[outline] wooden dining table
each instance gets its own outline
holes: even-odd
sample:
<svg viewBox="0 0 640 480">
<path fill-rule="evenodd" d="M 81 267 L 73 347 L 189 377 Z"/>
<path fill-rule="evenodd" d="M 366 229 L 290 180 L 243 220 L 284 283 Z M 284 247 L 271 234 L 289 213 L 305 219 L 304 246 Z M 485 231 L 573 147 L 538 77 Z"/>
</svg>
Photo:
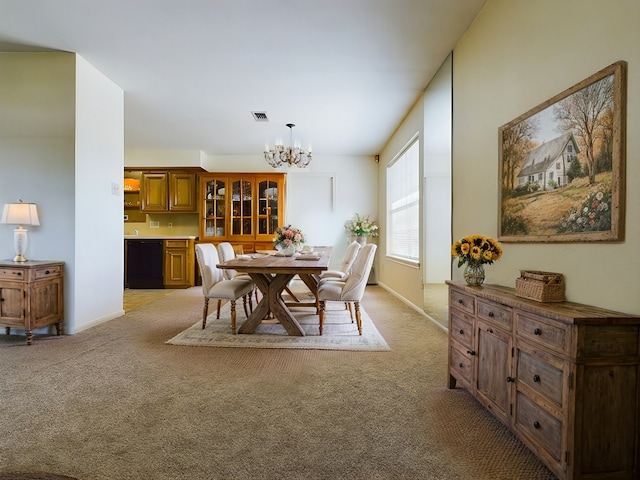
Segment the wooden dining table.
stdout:
<svg viewBox="0 0 640 480">
<path fill-rule="evenodd" d="M 243 334 L 253 333 L 263 320 L 271 315 L 280 322 L 290 336 L 305 336 L 304 331 L 289 308 L 294 305 L 318 307 L 317 292 L 317 282 L 314 275 L 318 275 L 327 270 L 330 260 L 332 247 L 314 247 L 313 252 L 303 252 L 290 257 L 279 256 L 277 252 L 259 253 L 247 255 L 241 255 L 217 265 L 220 269 L 233 269 L 249 275 L 252 279 L 262 294 L 262 298 L 254 310 L 238 329 L 238 333 Z M 287 303 L 282 296 L 289 283 L 296 275 L 300 278 L 315 297 L 315 303 L 301 302 L 294 296 L 294 301 Z"/>
</svg>

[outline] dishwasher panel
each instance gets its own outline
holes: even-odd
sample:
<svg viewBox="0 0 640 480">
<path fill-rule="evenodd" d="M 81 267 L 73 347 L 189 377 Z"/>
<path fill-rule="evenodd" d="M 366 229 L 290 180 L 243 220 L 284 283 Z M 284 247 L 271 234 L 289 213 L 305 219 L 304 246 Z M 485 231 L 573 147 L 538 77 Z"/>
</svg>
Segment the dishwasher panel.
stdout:
<svg viewBox="0 0 640 480">
<path fill-rule="evenodd" d="M 144 240 L 126 240 L 126 245 L 127 249 L 126 256 L 127 261 L 126 270 L 126 287 L 132 289 L 159 289 L 164 288 L 163 279 L 163 240 L 148 239 Z"/>
</svg>

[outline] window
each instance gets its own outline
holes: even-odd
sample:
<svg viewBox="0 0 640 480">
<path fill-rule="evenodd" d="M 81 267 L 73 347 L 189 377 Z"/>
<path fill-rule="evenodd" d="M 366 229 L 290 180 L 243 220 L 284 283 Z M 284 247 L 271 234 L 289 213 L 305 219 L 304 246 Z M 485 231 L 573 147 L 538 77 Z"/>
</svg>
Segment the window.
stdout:
<svg viewBox="0 0 640 480">
<path fill-rule="evenodd" d="M 419 161 L 419 141 L 415 140 L 412 144 L 403 151 L 387 168 L 387 254 L 392 256 L 411 261 L 419 261 L 419 192 L 420 184 Z"/>
</svg>

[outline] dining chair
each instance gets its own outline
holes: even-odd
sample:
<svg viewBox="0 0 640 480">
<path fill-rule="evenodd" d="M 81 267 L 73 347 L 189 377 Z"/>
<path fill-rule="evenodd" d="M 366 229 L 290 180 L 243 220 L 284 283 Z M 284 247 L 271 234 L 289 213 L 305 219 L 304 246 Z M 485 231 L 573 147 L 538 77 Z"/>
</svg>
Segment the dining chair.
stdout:
<svg viewBox="0 0 640 480">
<path fill-rule="evenodd" d="M 367 244 L 360 248 L 350 271 L 344 280 L 337 280 L 327 279 L 320 282 L 318 286 L 319 316 L 319 332 L 322 336 L 325 317 L 325 309 L 327 301 L 339 301 L 354 305 L 355 309 L 355 314 L 359 335 L 362 335 L 362 328 L 360 307 L 360 303 L 365 290 L 377 247 L 375 244 Z"/>
<path fill-rule="evenodd" d="M 361 247 L 360 243 L 353 241 L 348 247 L 338 269 L 334 270 L 327 270 L 316 276 L 317 281 L 328 278 L 342 280 L 347 276 L 350 271 L 359 251 Z"/>
<path fill-rule="evenodd" d="M 195 245 L 196 256 L 202 277 L 202 285 L 204 296 L 204 303 L 202 328 L 206 328 L 206 322 L 208 314 L 208 306 L 210 298 L 219 300 L 216 319 L 220 319 L 220 307 L 222 299 L 230 302 L 231 320 L 231 327 L 234 334 L 236 333 L 236 302 L 239 298 L 243 298 L 245 315 L 248 317 L 249 313 L 247 309 L 247 296 L 250 296 L 254 289 L 254 284 L 252 280 L 243 278 L 225 279 L 222 270 L 217 267 L 219 260 L 218 252 L 215 246 L 209 243 L 203 243 Z"/>
<path fill-rule="evenodd" d="M 221 263 L 236 258 L 237 252 L 242 252 L 242 246 L 234 246 L 229 242 L 220 242 L 217 247 Z M 230 280 L 235 278 L 253 281 L 248 274 L 231 269 L 224 269 L 223 274 L 225 279 Z M 258 289 L 254 287 L 254 292 L 257 303 L 258 301 Z M 252 297 L 249 295 L 249 306 L 252 311 Z"/>
</svg>

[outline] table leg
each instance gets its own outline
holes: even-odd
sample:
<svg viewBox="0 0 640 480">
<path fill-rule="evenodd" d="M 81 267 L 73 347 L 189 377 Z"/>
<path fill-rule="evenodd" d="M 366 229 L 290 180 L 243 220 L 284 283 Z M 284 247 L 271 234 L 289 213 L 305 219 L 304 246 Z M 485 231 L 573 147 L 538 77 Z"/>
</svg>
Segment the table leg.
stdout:
<svg viewBox="0 0 640 480">
<path fill-rule="evenodd" d="M 253 333 L 257 327 L 270 311 L 281 323 L 289 335 L 304 336 L 305 334 L 302 328 L 284 302 L 281 295 L 288 283 L 294 276 L 293 274 L 278 274 L 274 275 L 258 273 L 250 273 L 250 275 L 263 295 L 262 299 L 248 318 L 241 326 L 237 333 Z"/>
</svg>

